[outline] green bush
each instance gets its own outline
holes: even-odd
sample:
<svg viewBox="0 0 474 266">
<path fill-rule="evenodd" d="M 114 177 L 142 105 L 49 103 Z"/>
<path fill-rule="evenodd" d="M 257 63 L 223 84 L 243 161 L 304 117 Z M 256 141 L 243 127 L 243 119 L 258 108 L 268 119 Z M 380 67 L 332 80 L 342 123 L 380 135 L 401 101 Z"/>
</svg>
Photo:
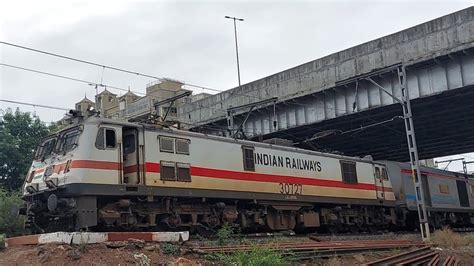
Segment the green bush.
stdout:
<svg viewBox="0 0 474 266">
<path fill-rule="evenodd" d="M 163 254 L 168 255 L 178 255 L 180 253 L 180 249 L 179 246 L 175 245 L 171 243 L 162 243 L 160 247 Z"/>
<path fill-rule="evenodd" d="M 4 249 L 5 247 L 5 235 L 0 234 L 0 250 Z"/>
<path fill-rule="evenodd" d="M 10 236 L 20 235 L 20 234 L 24 233 L 24 221 L 23 217 L 19 217 L 17 214 L 18 210 L 23 203 L 19 192 L 8 192 L 0 188 L 0 234 L 4 234 L 9 237 Z"/>
<path fill-rule="evenodd" d="M 270 249 L 266 249 L 255 246 L 251 251 L 240 251 L 233 253 L 226 254 L 222 253 L 212 254 L 206 256 L 206 259 L 223 263 L 226 265 L 245 266 L 268 266 L 291 265 L 290 260 L 284 260 L 282 254 L 276 251 Z"/>
<path fill-rule="evenodd" d="M 228 223 L 224 223 L 222 227 L 218 230 L 216 234 L 217 236 L 217 241 L 218 245 L 225 245 L 229 243 L 232 238 L 233 230 L 232 226 Z"/>
</svg>

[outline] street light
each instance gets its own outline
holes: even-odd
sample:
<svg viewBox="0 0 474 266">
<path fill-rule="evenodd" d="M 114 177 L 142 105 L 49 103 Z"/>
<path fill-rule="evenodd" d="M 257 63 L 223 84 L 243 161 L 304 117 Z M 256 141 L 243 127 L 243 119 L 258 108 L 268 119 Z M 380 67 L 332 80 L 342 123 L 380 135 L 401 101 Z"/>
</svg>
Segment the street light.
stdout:
<svg viewBox="0 0 474 266">
<path fill-rule="evenodd" d="M 244 21 L 244 19 L 240 18 L 233 17 L 227 16 L 225 16 L 225 18 L 230 19 L 232 19 L 234 24 L 235 43 L 236 49 L 236 55 L 237 65 L 238 79 L 239 89 L 241 85 L 240 75 L 239 58 L 238 49 L 237 34 L 236 25 L 236 21 Z"/>
</svg>

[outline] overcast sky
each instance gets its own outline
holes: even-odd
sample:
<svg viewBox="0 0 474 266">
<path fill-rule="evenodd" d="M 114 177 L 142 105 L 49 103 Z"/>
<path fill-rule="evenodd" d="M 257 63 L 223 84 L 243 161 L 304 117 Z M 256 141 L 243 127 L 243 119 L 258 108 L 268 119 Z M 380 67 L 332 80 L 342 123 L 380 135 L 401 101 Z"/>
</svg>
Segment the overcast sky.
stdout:
<svg viewBox="0 0 474 266">
<path fill-rule="evenodd" d="M 459 10 L 472 5 L 474 1 L 396 1 L 363 2 L 359 1 L 333 1 L 329 2 L 309 1 L 177 1 L 0 1 L 0 40 L 13 43 L 162 77 L 167 77 L 221 90 L 233 88 L 237 82 L 233 25 L 231 20 L 224 19 L 225 14 L 246 19 L 238 24 L 238 32 L 242 82 L 246 83 L 306 62 L 363 43 Z M 88 85 L 0 66 L 0 98 L 70 108 L 86 94 L 91 100 L 95 93 L 94 88 Z M 153 80 L 108 70 L 104 71 L 100 68 L 56 58 L 6 46 L 0 44 L 0 62 L 97 82 L 102 79 L 105 84 L 144 92 L 146 84 Z M 63 112 L 52 110 L 36 108 L 36 112 L 43 121 L 53 121 L 62 117 Z M 17 106 L 0 102 L 0 109 Z M 33 111 L 32 107 L 20 106 L 23 111 Z M 209 92 L 195 88 L 196 93 Z"/>
</svg>

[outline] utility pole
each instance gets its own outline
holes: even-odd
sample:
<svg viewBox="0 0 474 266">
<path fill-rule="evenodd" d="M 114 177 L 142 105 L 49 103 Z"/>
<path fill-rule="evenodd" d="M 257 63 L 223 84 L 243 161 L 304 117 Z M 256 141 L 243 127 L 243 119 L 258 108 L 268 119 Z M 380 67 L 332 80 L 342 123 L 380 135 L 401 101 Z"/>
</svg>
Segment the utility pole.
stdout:
<svg viewBox="0 0 474 266">
<path fill-rule="evenodd" d="M 400 100 L 383 87 L 370 78 L 365 78 L 370 82 L 379 88 L 395 100 L 402 105 L 403 113 L 403 117 L 405 124 L 406 134 L 411 167 L 416 196 L 417 207 L 420 225 L 420 230 L 423 241 L 430 241 L 430 235 L 428 219 L 426 208 L 425 197 L 421 177 L 420 165 L 419 160 L 414 127 L 412 112 L 407 86 L 406 73 L 405 66 L 402 65 L 397 67 L 398 79 L 402 94 L 402 99 Z"/>
<path fill-rule="evenodd" d="M 234 17 L 226 16 L 225 17 L 225 18 L 230 19 L 232 19 L 234 24 L 235 45 L 236 49 L 236 57 L 237 65 L 238 81 L 239 89 L 241 85 L 240 72 L 239 60 L 238 45 L 237 36 L 236 21 L 244 21 L 244 19 Z"/>
</svg>

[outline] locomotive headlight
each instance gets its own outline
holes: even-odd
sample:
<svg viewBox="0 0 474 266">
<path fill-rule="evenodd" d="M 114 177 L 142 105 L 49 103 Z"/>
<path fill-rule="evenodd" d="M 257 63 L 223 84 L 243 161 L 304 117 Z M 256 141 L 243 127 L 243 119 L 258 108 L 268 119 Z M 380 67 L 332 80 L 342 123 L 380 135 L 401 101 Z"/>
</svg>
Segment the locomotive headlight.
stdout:
<svg viewBox="0 0 474 266">
<path fill-rule="evenodd" d="M 58 178 L 48 178 L 50 179 L 45 180 L 45 182 L 48 188 L 56 188 L 58 185 Z"/>
<path fill-rule="evenodd" d="M 39 189 L 39 185 L 38 183 L 34 183 L 30 185 L 29 184 L 26 188 L 26 191 L 31 194 L 32 194 L 38 191 Z"/>
</svg>

